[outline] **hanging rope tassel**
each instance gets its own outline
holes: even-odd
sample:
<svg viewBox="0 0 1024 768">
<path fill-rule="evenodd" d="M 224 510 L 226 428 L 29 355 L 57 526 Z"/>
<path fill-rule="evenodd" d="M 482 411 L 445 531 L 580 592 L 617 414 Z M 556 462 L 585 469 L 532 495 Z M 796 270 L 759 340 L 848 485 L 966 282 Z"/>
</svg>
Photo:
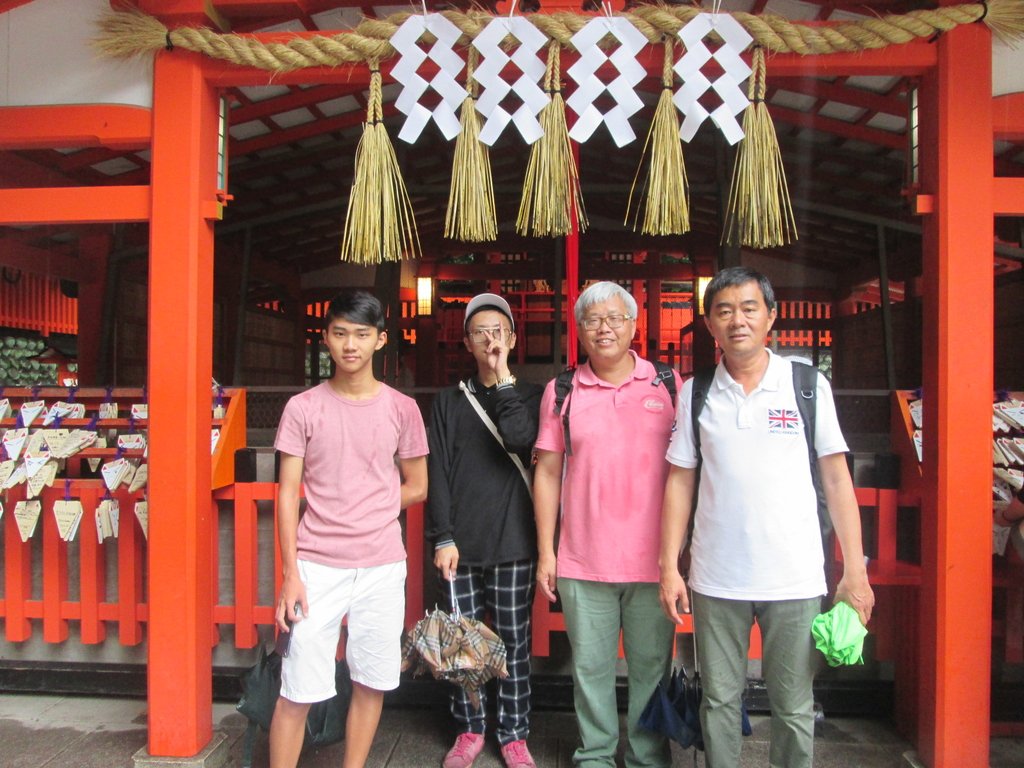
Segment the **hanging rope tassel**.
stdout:
<svg viewBox="0 0 1024 768">
<path fill-rule="evenodd" d="M 450 239 L 472 242 L 494 241 L 497 237 L 497 224 L 492 173 L 488 147 L 479 140 L 480 128 L 480 119 L 476 109 L 477 86 L 472 76 L 478 62 L 479 54 L 472 46 L 469 50 L 467 65 L 466 88 L 469 94 L 461 106 L 460 119 L 461 130 L 456 141 L 444 236 Z"/>
<path fill-rule="evenodd" d="M 587 224 L 576 163 L 570 142 L 560 81 L 560 45 L 554 41 L 549 46 L 544 88 L 552 99 L 540 113 L 540 123 L 544 133 L 532 146 L 524 181 L 522 197 L 517 222 L 517 233 L 524 235 L 557 237 L 568 235 L 572 227 L 572 213 L 574 206 L 577 213 L 579 232 L 585 231 Z"/>
<path fill-rule="evenodd" d="M 382 83 L 378 65 L 374 61 L 371 65 L 367 118 L 355 155 L 354 172 L 341 248 L 341 260 L 364 265 L 378 264 L 384 261 L 398 261 L 404 257 L 418 258 L 420 247 L 413 209 L 399 167 L 394 149 L 382 120 Z"/>
<path fill-rule="evenodd" d="M 787 244 L 798 237 L 784 169 L 775 129 L 765 103 L 766 73 L 763 47 L 758 46 L 753 49 L 752 70 L 748 93 L 751 103 L 744 114 L 743 127 L 745 137 L 738 150 L 734 168 L 723 237 L 723 242 L 756 248 L 776 247 Z"/>
<path fill-rule="evenodd" d="M 674 75 L 673 71 L 674 45 L 672 38 L 665 37 L 664 46 L 664 58 L 661 93 L 649 131 L 639 166 L 631 190 L 624 224 L 628 224 L 638 181 L 649 154 L 649 166 L 639 193 L 632 228 L 636 231 L 639 221 L 639 200 L 646 196 L 642 233 L 652 235 L 684 234 L 690 230 L 688 185 L 682 149 L 678 112 L 673 101 Z"/>
</svg>

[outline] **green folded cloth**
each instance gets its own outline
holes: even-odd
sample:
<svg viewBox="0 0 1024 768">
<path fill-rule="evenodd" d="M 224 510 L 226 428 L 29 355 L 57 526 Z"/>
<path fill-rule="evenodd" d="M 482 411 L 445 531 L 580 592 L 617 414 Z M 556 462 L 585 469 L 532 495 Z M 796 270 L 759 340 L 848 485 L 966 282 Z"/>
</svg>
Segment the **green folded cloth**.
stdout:
<svg viewBox="0 0 1024 768">
<path fill-rule="evenodd" d="M 811 632 L 817 648 L 824 654 L 829 665 L 833 667 L 848 665 L 863 664 L 863 641 L 868 633 L 855 610 L 847 603 L 842 601 L 835 604 L 831 610 L 815 617 L 812 623 Z"/>
</svg>

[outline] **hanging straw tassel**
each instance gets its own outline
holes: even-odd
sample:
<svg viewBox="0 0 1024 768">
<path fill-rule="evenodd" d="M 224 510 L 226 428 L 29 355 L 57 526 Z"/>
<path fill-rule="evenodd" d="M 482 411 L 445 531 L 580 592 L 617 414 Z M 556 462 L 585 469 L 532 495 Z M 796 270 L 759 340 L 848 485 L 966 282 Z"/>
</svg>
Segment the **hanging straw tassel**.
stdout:
<svg viewBox="0 0 1024 768">
<path fill-rule="evenodd" d="M 748 96 L 751 102 L 744 115 L 743 126 L 745 137 L 737 152 L 722 241 L 735 245 L 737 234 L 740 245 L 757 248 L 766 248 L 784 245 L 798 238 L 781 155 L 773 124 L 765 103 L 766 76 L 763 47 L 757 46 L 753 50 L 752 68 Z"/>
<path fill-rule="evenodd" d="M 688 186 L 683 155 L 678 113 L 673 100 L 674 77 L 673 73 L 674 43 L 671 37 L 664 40 L 664 58 L 661 93 L 649 131 L 639 166 L 630 193 L 625 223 L 628 224 L 638 181 L 649 153 L 650 162 L 638 198 L 646 197 L 642 233 L 652 235 L 684 234 L 690 230 Z M 638 199 L 632 229 L 636 231 L 640 216 Z"/>
<path fill-rule="evenodd" d="M 983 21 L 1003 43 L 1011 47 L 1016 48 L 1024 32 L 1024 9 L 1018 0 L 988 0 L 988 2 L 980 4 L 984 7 L 983 15 L 976 21 Z"/>
<path fill-rule="evenodd" d="M 478 58 L 478 52 L 471 47 L 468 55 L 466 84 L 469 95 L 461 105 L 460 120 L 461 129 L 456 141 L 449 198 L 445 226 L 445 237 L 462 241 L 477 242 L 497 240 L 496 211 L 489 148 L 479 140 L 480 120 L 475 105 L 478 87 L 472 77 Z"/>
<path fill-rule="evenodd" d="M 560 84 L 560 46 L 556 40 L 549 44 L 544 90 L 551 95 L 551 100 L 541 112 L 539 119 L 544 135 L 533 144 L 528 163 L 517 222 L 517 230 L 521 235 L 544 236 L 566 236 L 572 230 L 572 212 L 575 207 L 579 232 L 585 231 L 587 224 L 576 164 L 569 138 L 563 99 Z"/>
<path fill-rule="evenodd" d="M 371 66 L 367 119 L 355 154 L 354 173 L 341 248 L 341 260 L 364 265 L 378 264 L 384 261 L 398 261 L 405 256 L 416 258 L 421 250 L 414 215 L 393 147 L 382 120 L 382 84 L 378 65 L 374 61 Z"/>
</svg>

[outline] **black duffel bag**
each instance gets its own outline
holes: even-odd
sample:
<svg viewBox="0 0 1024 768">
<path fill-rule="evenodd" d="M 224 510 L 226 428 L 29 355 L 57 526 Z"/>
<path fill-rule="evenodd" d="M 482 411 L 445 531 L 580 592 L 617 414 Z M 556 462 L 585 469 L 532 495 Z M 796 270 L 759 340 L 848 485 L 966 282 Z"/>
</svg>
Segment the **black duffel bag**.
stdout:
<svg viewBox="0 0 1024 768">
<path fill-rule="evenodd" d="M 253 757 L 256 729 L 269 730 L 281 685 L 281 657 L 275 652 L 268 653 L 262 645 L 258 662 L 241 676 L 242 695 L 235 708 L 249 720 L 243 751 L 243 768 L 250 768 Z M 315 746 L 324 746 L 344 740 L 346 719 L 351 698 L 352 686 L 347 665 L 344 660 L 337 660 L 335 674 L 336 695 L 329 699 L 315 703 L 310 707 L 306 723 L 305 743 Z"/>
</svg>

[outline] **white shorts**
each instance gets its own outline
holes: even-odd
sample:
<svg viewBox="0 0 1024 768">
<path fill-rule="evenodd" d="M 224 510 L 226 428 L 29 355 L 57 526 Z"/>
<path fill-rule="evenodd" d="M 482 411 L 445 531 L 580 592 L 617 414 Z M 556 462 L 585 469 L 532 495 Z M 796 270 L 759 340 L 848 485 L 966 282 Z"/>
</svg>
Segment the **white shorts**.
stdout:
<svg viewBox="0 0 1024 768">
<path fill-rule="evenodd" d="M 344 569 L 298 560 L 299 575 L 306 588 L 309 615 L 293 625 L 288 654 L 283 660 L 281 695 L 295 703 L 311 703 L 328 699 L 335 695 L 335 660 L 343 617 L 348 616 L 346 655 L 352 680 L 374 690 L 386 691 L 398 688 L 401 662 L 401 637 L 404 625 L 406 561 L 365 568 Z"/>
</svg>

